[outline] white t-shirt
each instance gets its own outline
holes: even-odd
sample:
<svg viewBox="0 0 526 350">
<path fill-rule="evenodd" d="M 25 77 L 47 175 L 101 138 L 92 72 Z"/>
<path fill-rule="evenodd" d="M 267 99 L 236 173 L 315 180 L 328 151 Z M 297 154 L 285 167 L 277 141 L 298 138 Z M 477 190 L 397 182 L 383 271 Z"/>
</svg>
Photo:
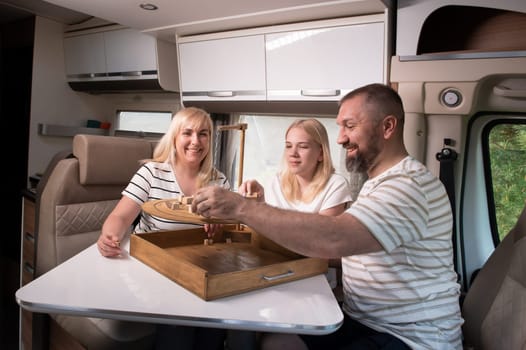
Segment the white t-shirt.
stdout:
<svg viewBox="0 0 526 350">
<path fill-rule="evenodd" d="M 376 330 L 393 334 L 414 349 L 462 349 L 461 334 L 462 321 L 459 304 L 460 286 L 453 266 L 452 231 L 452 216 L 450 203 L 443 184 L 418 161 L 410 157 L 406 158 L 383 173 L 365 182 L 355 202 L 347 211 L 363 223 L 382 245 L 384 250 L 369 254 L 355 255 L 342 258 L 344 297 L 343 310 L 354 319 Z M 351 231 L 348 239 L 352 239 Z"/>
<path fill-rule="evenodd" d="M 122 195 L 126 196 L 141 205 L 150 200 L 177 198 L 181 195 L 185 195 L 180 188 L 170 163 L 149 162 L 140 167 L 131 180 L 127 187 L 123 190 Z M 141 233 L 162 230 L 177 230 L 189 228 L 195 228 L 203 225 L 184 223 L 156 217 L 148 214 L 142 211 L 139 223 L 135 226 L 135 233 Z M 230 189 L 230 185 L 225 175 L 219 172 L 219 176 L 217 179 L 210 181 L 208 185 L 215 185 Z"/>
<path fill-rule="evenodd" d="M 316 213 L 343 203 L 348 203 L 352 202 L 351 192 L 347 181 L 342 175 L 336 174 L 332 174 L 324 188 L 310 203 L 306 203 L 298 201 L 293 203 L 288 202 L 285 198 L 281 189 L 280 179 L 278 174 L 273 177 L 268 186 L 265 187 L 265 202 L 271 205 L 281 208 L 294 210 L 298 211 Z"/>
<path fill-rule="evenodd" d="M 276 174 L 265 188 L 265 202 L 276 207 L 304 212 L 317 213 L 323 210 L 328 209 L 343 203 L 350 203 L 353 201 L 349 185 L 347 181 L 342 175 L 336 174 L 332 174 L 324 188 L 310 203 L 306 203 L 298 201 L 293 203 L 288 202 L 285 198 L 281 189 L 280 179 L 279 174 Z M 329 266 L 326 276 L 333 290 L 337 285 L 336 269 Z"/>
</svg>

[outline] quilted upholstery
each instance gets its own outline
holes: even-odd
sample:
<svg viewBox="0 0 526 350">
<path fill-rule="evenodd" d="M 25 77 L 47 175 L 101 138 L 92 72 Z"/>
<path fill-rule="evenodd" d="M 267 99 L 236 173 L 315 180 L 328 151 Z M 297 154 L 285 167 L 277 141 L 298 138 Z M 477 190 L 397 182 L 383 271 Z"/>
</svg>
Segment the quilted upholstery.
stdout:
<svg viewBox="0 0 526 350">
<path fill-rule="evenodd" d="M 118 200 L 108 200 L 106 201 L 90 202 L 56 206 L 56 236 L 65 236 L 99 230 L 109 214 L 117 204 Z"/>
<path fill-rule="evenodd" d="M 65 205 L 57 205 L 55 209 L 55 218 L 56 224 L 55 231 L 57 244 L 56 245 L 56 251 L 57 263 L 61 263 L 75 255 L 95 241 L 100 234 L 100 230 L 105 220 L 119 200 L 106 200 L 103 201 L 80 203 Z"/>
</svg>

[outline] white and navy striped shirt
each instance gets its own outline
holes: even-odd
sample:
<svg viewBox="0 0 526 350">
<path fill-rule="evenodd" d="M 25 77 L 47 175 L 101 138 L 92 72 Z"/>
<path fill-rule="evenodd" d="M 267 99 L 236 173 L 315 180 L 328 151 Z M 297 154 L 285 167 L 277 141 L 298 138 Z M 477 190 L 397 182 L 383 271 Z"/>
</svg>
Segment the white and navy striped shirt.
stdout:
<svg viewBox="0 0 526 350">
<path fill-rule="evenodd" d="M 395 335 L 414 349 L 462 349 L 461 330 L 462 321 L 459 305 L 460 288 L 453 265 L 452 234 L 452 216 L 450 203 L 443 184 L 419 162 L 409 156 L 380 175 L 365 182 L 355 202 L 347 211 L 363 223 L 382 245 L 384 250 L 370 254 L 355 255 L 342 258 L 344 297 L 343 310 L 353 318 L 373 329 Z"/>
<path fill-rule="evenodd" d="M 122 195 L 126 196 L 141 205 L 150 200 L 177 198 L 181 195 L 185 195 L 180 188 L 170 163 L 149 162 L 140 167 L 131 180 L 127 187 L 123 190 Z M 162 230 L 177 230 L 202 226 L 174 221 L 153 216 L 141 211 L 141 217 L 139 222 L 135 228 L 135 233 L 141 233 Z M 209 182 L 208 185 L 215 185 L 230 189 L 230 185 L 225 175 L 218 171 L 218 178 Z"/>
</svg>

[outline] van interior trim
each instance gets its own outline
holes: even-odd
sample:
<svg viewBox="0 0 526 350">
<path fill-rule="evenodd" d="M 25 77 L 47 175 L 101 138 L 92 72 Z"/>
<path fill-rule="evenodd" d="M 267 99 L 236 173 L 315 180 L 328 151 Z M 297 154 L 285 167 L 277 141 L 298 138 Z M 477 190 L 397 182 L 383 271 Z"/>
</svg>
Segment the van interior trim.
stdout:
<svg viewBox="0 0 526 350">
<path fill-rule="evenodd" d="M 526 57 L 526 49 L 521 51 L 509 51 L 487 52 L 465 53 L 458 53 L 436 54 L 409 55 L 403 56 L 399 56 L 400 61 L 423 61 L 442 60 L 465 59 L 470 59 L 493 58 L 505 58 L 522 57 Z"/>
</svg>

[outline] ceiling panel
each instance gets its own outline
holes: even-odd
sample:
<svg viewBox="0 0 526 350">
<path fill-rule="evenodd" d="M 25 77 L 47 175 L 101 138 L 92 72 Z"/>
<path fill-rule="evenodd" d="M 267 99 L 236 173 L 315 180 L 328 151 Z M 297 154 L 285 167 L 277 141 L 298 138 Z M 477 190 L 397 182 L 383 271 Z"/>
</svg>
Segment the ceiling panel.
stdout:
<svg viewBox="0 0 526 350">
<path fill-rule="evenodd" d="M 334 1 L 312 0 L 179 0 L 151 0 L 159 9 L 155 11 L 147 11 L 140 8 L 138 0 L 46 0 L 47 2 L 112 22 L 151 33 L 169 40 L 174 40 L 175 35 L 185 35 L 269 25 L 288 23 L 299 21 L 375 13 L 383 12 L 390 0 L 340 0 Z"/>
<path fill-rule="evenodd" d="M 81 22 L 92 16 L 82 13 L 41 0 L 2 0 L 0 3 L 0 23 L 5 23 L 15 21 L 35 15 L 51 19 L 58 22 L 68 24 L 73 24 Z"/>
</svg>

